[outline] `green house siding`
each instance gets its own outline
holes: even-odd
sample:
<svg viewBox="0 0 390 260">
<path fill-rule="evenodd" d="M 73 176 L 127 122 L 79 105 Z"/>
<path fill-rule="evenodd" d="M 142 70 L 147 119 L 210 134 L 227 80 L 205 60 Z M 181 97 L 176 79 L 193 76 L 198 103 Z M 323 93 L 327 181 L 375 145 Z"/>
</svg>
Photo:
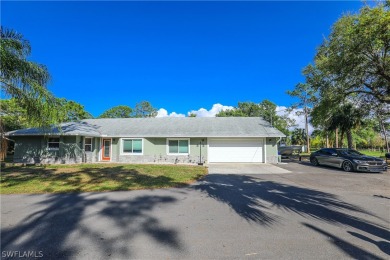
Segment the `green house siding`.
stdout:
<svg viewBox="0 0 390 260">
<path fill-rule="evenodd" d="M 92 138 L 92 152 L 84 152 L 85 137 L 79 136 L 60 136 L 60 145 L 58 150 L 50 150 L 47 148 L 48 137 L 40 136 L 19 136 L 13 138 L 15 141 L 15 148 L 14 161 L 26 163 L 70 163 L 93 162 L 101 161 L 101 137 L 96 137 Z M 207 162 L 208 154 L 208 147 L 207 138 L 176 138 L 178 139 L 189 139 L 189 154 L 168 154 L 168 140 L 174 140 L 175 138 L 142 138 L 143 142 L 143 147 L 142 154 L 123 154 L 121 145 L 122 139 L 121 137 L 112 138 L 111 149 L 111 162 L 118 162 L 141 163 L 190 163 Z M 264 150 L 267 163 L 274 163 L 278 161 L 278 157 L 277 144 L 280 138 L 265 138 L 265 144 Z"/>
<path fill-rule="evenodd" d="M 82 146 L 85 144 L 85 139 L 87 138 L 91 138 L 91 151 L 84 151 L 84 155 L 83 162 L 87 162 L 87 163 L 100 161 L 99 160 L 100 140 L 100 138 L 92 137 L 80 137 L 81 141 L 82 140 L 80 144 L 81 149 L 85 149 L 86 148 Z"/>
<path fill-rule="evenodd" d="M 76 163 L 82 161 L 82 153 L 80 141 L 81 141 L 81 137 L 71 136 L 63 136 L 59 137 L 59 150 L 48 150 L 48 137 L 42 136 L 21 136 L 19 137 L 14 137 L 15 143 L 14 162 L 33 163 Z"/>
<path fill-rule="evenodd" d="M 32 161 L 36 157 L 40 157 L 46 152 L 43 148 L 42 138 L 40 137 L 14 137 L 13 140 L 15 140 L 14 155 L 14 160 L 22 162 L 24 157 L 25 158 L 31 158 Z"/>
<path fill-rule="evenodd" d="M 278 142 L 280 138 L 265 138 L 266 140 L 265 151 L 266 149 L 266 162 L 269 163 L 277 163 L 278 161 Z"/>
<path fill-rule="evenodd" d="M 176 163 L 194 163 L 199 162 L 200 150 L 199 144 L 202 139 L 204 140 L 203 144 L 201 148 L 202 158 L 203 162 L 207 156 L 207 145 L 206 138 L 188 138 L 189 140 L 189 154 L 168 154 L 168 146 L 167 139 L 174 140 L 175 138 L 143 138 L 143 148 L 142 155 L 138 154 L 130 155 L 132 154 L 125 154 L 121 151 L 122 147 L 122 138 L 118 138 L 113 138 L 112 147 L 113 151 L 112 156 L 112 161 L 117 162 L 137 162 Z M 176 138 L 178 139 L 188 139 L 186 138 Z M 131 138 L 123 138 L 124 139 L 133 139 Z"/>
</svg>

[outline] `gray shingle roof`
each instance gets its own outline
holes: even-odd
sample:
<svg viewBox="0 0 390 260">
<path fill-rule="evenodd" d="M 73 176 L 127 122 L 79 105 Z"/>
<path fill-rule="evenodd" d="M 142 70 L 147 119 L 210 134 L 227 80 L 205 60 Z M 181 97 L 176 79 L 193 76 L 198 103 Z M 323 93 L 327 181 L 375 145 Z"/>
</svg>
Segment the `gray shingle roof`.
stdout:
<svg viewBox="0 0 390 260">
<path fill-rule="evenodd" d="M 274 128 L 267 122 L 259 118 L 253 117 L 201 117 L 197 118 L 187 117 L 182 118 L 174 117 L 166 117 L 162 118 L 146 118 L 90 119 L 84 120 L 78 123 L 66 123 L 61 125 L 62 133 L 58 129 L 51 133 L 35 128 L 25 129 L 13 131 L 7 134 L 11 136 L 26 135 L 58 134 L 67 135 L 99 136 L 116 137 L 284 137 L 285 135 L 278 130 Z"/>
<path fill-rule="evenodd" d="M 72 136 L 77 135 L 98 137 L 96 136 L 101 136 L 101 134 L 97 129 L 99 128 L 86 122 L 68 122 L 60 125 L 60 127 L 44 128 L 31 128 L 23 129 L 7 132 L 6 135 L 11 136 L 20 136 L 43 135 L 68 135 Z"/>
</svg>

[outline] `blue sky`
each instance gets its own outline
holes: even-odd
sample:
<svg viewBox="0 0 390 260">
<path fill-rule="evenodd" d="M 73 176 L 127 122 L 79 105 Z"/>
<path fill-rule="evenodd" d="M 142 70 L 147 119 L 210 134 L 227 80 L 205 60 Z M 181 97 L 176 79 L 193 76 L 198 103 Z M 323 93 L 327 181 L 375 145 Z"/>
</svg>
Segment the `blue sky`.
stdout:
<svg viewBox="0 0 390 260">
<path fill-rule="evenodd" d="M 1 2 L 1 24 L 22 33 L 32 44 L 31 60 L 47 65 L 52 77 L 49 88 L 56 96 L 76 101 L 84 105 L 86 110 L 97 116 L 107 109 L 117 105 L 127 105 L 134 107 L 136 103 L 145 100 L 150 101 L 154 107 L 179 114 L 186 114 L 190 111 L 205 108 L 203 116 L 214 112 L 209 110 L 214 106 L 214 111 L 226 106 L 234 106 L 241 101 L 259 102 L 267 98 L 280 106 L 290 106 L 294 101 L 285 92 L 303 80 L 301 69 L 312 61 L 316 48 L 329 33 L 331 25 L 345 12 L 356 12 L 363 4 L 357 1 L 333 2 L 262 2 Z"/>
</svg>

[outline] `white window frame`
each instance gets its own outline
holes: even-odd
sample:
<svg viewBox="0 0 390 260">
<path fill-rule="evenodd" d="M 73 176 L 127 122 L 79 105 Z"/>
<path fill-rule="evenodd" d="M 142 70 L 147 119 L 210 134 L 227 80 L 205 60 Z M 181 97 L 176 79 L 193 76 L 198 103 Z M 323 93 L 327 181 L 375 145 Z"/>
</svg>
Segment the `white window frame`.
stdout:
<svg viewBox="0 0 390 260">
<path fill-rule="evenodd" d="M 189 155 L 190 153 L 190 146 L 191 146 L 190 142 L 190 138 L 167 138 L 166 143 L 166 151 L 167 155 Z M 178 141 L 180 140 L 187 140 L 188 142 L 188 153 L 170 153 L 169 150 L 169 141 Z"/>
<path fill-rule="evenodd" d="M 60 137 L 52 137 L 48 137 L 47 142 L 47 150 L 54 151 L 58 151 L 60 148 L 60 144 L 61 142 Z M 58 148 L 51 148 L 49 147 L 49 143 L 58 143 Z M 49 140 L 50 138 L 54 138 L 58 139 L 58 142 L 49 142 Z"/>
<path fill-rule="evenodd" d="M 120 155 L 143 155 L 144 153 L 144 138 L 120 138 Z M 124 140 L 141 140 L 142 146 L 142 152 L 140 153 L 135 153 L 123 152 L 123 144 Z"/>
<path fill-rule="evenodd" d="M 83 147 L 85 152 L 92 152 L 92 146 L 93 142 L 92 137 L 85 137 L 84 140 Z M 87 146 L 87 145 L 91 147 L 90 151 L 86 151 L 85 147 Z M 91 143 L 90 144 L 86 144 L 86 139 L 90 139 L 91 141 Z"/>
</svg>

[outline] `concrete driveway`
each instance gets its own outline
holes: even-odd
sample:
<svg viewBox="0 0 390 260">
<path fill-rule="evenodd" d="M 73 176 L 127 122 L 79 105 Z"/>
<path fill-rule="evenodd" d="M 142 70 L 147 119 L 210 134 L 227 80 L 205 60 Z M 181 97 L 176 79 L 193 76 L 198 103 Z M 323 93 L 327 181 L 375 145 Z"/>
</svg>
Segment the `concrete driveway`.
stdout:
<svg viewBox="0 0 390 260">
<path fill-rule="evenodd" d="M 209 170 L 209 174 L 238 174 L 242 175 L 253 174 L 277 174 L 290 173 L 290 171 L 286 169 L 281 168 L 276 165 L 271 164 L 259 163 L 212 163 L 208 164 Z"/>
<path fill-rule="evenodd" d="M 315 168 L 305 164 L 291 163 L 282 166 L 291 173 L 281 174 L 255 174 L 251 175 L 211 174 L 193 185 L 183 188 L 118 192 L 26 195 L 1 195 L 1 241 L 2 259 L 31 252 L 46 259 L 390 259 L 390 174 L 352 174 L 325 168 Z"/>
</svg>

